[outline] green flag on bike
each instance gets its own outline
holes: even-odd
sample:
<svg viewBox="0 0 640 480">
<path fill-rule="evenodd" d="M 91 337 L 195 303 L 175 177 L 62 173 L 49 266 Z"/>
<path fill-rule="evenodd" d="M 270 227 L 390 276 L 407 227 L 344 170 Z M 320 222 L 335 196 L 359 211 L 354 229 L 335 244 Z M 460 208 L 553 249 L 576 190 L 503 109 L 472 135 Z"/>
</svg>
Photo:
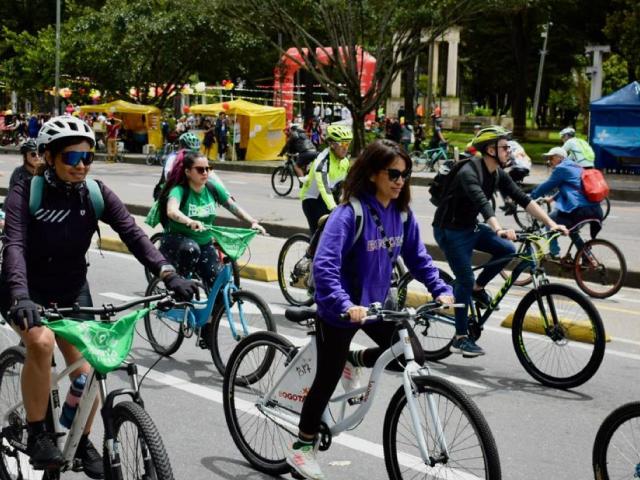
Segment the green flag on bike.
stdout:
<svg viewBox="0 0 640 480">
<path fill-rule="evenodd" d="M 155 201 L 148 213 L 147 217 L 145 219 L 145 223 L 153 227 L 154 227 L 160 223 L 160 213 L 159 202 Z"/>
<path fill-rule="evenodd" d="M 144 308 L 130 313 L 111 323 L 96 321 L 79 321 L 68 319 L 64 319 L 53 321 L 43 321 L 54 333 L 75 346 L 87 361 L 96 371 L 105 374 L 119 367 L 130 352 L 136 323 L 139 319 L 149 312 L 151 308 Z"/>
<path fill-rule="evenodd" d="M 252 239 L 258 232 L 252 229 L 215 226 L 210 227 L 210 229 L 213 233 L 214 239 L 228 257 L 235 261 L 242 256 Z"/>
</svg>

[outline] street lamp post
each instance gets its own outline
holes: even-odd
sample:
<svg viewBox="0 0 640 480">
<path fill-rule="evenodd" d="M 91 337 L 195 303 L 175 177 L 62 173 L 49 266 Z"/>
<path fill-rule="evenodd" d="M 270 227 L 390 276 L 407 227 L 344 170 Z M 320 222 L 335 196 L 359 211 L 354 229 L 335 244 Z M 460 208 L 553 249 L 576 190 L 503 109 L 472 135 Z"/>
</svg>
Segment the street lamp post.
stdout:
<svg viewBox="0 0 640 480">
<path fill-rule="evenodd" d="M 61 0 L 56 0 L 56 25 L 55 48 L 55 70 L 54 105 L 55 115 L 59 114 L 59 88 L 60 66 L 60 32 L 61 10 Z"/>
<path fill-rule="evenodd" d="M 550 26 L 553 24 L 551 22 L 547 22 L 541 35 L 544 38 L 542 50 L 540 52 L 540 59 L 538 72 L 533 106 L 533 111 L 534 121 L 536 121 L 539 104 L 541 85 L 545 57 L 547 53 L 547 46 Z"/>
</svg>

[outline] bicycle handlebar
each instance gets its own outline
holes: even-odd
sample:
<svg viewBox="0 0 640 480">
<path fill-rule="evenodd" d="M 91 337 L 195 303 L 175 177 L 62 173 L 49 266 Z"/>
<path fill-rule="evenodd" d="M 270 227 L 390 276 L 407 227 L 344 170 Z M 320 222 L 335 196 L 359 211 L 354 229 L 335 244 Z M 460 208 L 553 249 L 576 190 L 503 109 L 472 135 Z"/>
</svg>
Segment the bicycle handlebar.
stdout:
<svg viewBox="0 0 640 480">
<path fill-rule="evenodd" d="M 368 315 L 363 320 L 363 322 L 373 320 L 392 321 L 409 320 L 421 317 L 422 314 L 439 309 L 445 309 L 466 308 L 465 304 L 460 303 L 448 304 L 443 304 L 436 301 L 431 301 L 420 306 L 420 313 L 417 313 L 415 309 L 409 307 L 401 311 L 385 309 L 382 309 L 380 304 L 378 303 L 371 304 L 368 311 Z M 350 315 L 346 312 L 340 315 L 340 320 L 350 320 Z"/>
<path fill-rule="evenodd" d="M 169 308 L 180 306 L 194 306 L 189 302 L 175 302 L 172 294 L 167 292 L 137 299 L 119 305 L 107 304 L 103 304 L 102 307 L 82 307 L 77 304 L 72 307 L 59 308 L 55 306 L 51 308 L 41 308 L 40 315 L 49 320 L 59 320 L 66 314 L 84 314 L 99 315 L 105 317 L 109 317 L 138 305 L 145 303 L 157 302 L 155 307 L 160 309 Z"/>
</svg>

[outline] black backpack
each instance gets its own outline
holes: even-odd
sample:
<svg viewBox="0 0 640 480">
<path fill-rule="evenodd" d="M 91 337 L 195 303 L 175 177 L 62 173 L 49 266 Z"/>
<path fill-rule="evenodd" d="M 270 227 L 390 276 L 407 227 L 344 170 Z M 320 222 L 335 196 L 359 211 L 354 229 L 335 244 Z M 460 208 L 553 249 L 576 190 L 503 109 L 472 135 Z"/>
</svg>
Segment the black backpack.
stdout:
<svg viewBox="0 0 640 480">
<path fill-rule="evenodd" d="M 455 162 L 455 160 L 448 160 L 443 163 L 439 169 L 430 186 L 429 185 L 430 200 L 433 205 L 437 207 L 441 205 L 445 199 L 449 199 L 452 195 L 449 191 L 451 185 L 457 174 L 467 163 L 472 162 L 475 168 L 481 185 L 483 182 L 483 169 L 479 163 L 483 159 L 476 157 L 472 157 Z"/>
</svg>

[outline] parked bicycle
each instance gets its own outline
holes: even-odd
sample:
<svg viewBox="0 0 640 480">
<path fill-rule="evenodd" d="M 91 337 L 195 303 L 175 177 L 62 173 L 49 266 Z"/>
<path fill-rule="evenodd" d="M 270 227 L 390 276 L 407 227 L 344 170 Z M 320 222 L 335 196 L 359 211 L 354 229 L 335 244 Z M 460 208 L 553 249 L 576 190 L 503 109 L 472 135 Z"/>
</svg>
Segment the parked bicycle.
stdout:
<svg viewBox="0 0 640 480">
<path fill-rule="evenodd" d="M 389 403 L 383 425 L 383 444 L 386 469 L 390 479 L 415 478 L 466 478 L 501 479 L 498 450 L 488 425 L 479 409 L 461 389 L 442 378 L 432 375 L 428 367 L 420 365 L 420 352 L 414 353 L 410 340 L 411 324 L 427 312 L 443 306 L 432 302 L 423 306 L 419 312 L 381 310 L 379 304 L 371 306 L 368 318 L 394 322 L 398 329 L 398 340 L 379 357 L 363 387 L 335 393 L 323 415 L 319 441 L 319 450 L 328 450 L 335 436 L 357 427 L 368 413 L 378 392 L 381 376 L 387 364 L 402 354 L 406 360 L 399 386 Z M 223 383 L 223 404 L 228 428 L 237 447 L 254 468 L 270 475 L 282 475 L 291 471 L 285 460 L 288 444 L 296 440 L 300 413 L 306 392 L 315 378 L 316 364 L 316 347 L 313 324 L 315 312 L 312 308 L 289 308 L 284 316 L 292 322 L 307 325 L 311 338 L 303 347 L 297 347 L 284 337 L 268 332 L 256 333 L 243 340 L 233 352 Z"/>
<path fill-rule="evenodd" d="M 177 351 L 185 338 L 190 338 L 195 335 L 198 344 L 204 333 L 204 341 L 210 350 L 213 362 L 218 370 L 223 376 L 229 358 L 233 349 L 239 341 L 253 332 L 263 330 L 276 332 L 276 326 L 269 307 L 263 299 L 253 292 L 242 290 L 236 285 L 233 279 L 232 261 L 242 255 L 250 240 L 246 235 L 254 236 L 257 232 L 247 229 L 224 229 L 213 227 L 216 240 L 226 254 L 222 268 L 217 274 L 213 285 L 209 288 L 205 299 L 192 301 L 190 305 L 164 310 L 156 310 L 147 314 L 144 320 L 145 330 L 153 349 L 162 355 L 169 356 Z M 154 278 L 147 288 L 145 295 L 162 294 L 165 290 L 160 278 Z M 223 232 L 238 231 L 236 239 Z M 212 326 L 207 329 L 202 328 L 210 321 Z M 238 237 L 245 234 L 243 240 Z M 230 246 L 230 241 L 237 244 Z"/>
<path fill-rule="evenodd" d="M 553 258 L 545 254 L 540 261 L 557 266 L 558 274 L 562 276 L 572 276 L 581 290 L 588 295 L 595 298 L 607 298 L 617 293 L 624 284 L 626 279 L 627 271 L 626 259 L 621 250 L 614 244 L 606 239 L 594 238 L 584 243 L 582 247 L 578 249 L 572 239 L 564 254 L 557 258 Z M 592 223 L 601 224 L 598 219 L 589 219 L 576 224 L 570 231 L 580 236 L 579 231 L 585 226 Z M 532 276 L 526 272 L 514 283 L 519 286 L 529 285 L 532 281 Z M 542 228 L 539 223 L 533 222 L 533 230 Z M 509 274 L 504 271 L 500 273 L 505 279 Z M 545 248 L 543 254 L 549 250 Z"/>
<path fill-rule="evenodd" d="M 276 168 L 273 172 L 271 178 L 271 184 L 274 191 L 278 196 L 287 196 L 292 191 L 294 183 L 294 178 L 297 179 L 298 186 L 302 188 L 303 182 L 297 175 L 294 168 L 295 160 L 298 155 L 297 153 L 287 153 L 287 158 L 284 164 Z"/>
<path fill-rule="evenodd" d="M 631 402 L 617 408 L 607 416 L 601 425 L 595 438 L 592 455 L 592 460 L 595 479 L 600 480 L 629 479 L 640 478 L 640 402 Z"/>
<path fill-rule="evenodd" d="M 166 143 L 158 150 L 153 151 L 148 154 L 145 159 L 145 163 L 150 166 L 153 165 L 158 165 L 163 166 L 165 162 L 167 156 L 176 151 L 179 147 L 177 143 Z"/>
<path fill-rule="evenodd" d="M 414 151 L 410 154 L 412 162 L 412 170 L 415 172 L 421 172 L 426 169 L 432 172 L 438 171 L 441 164 L 451 159 L 448 153 L 448 145 L 441 145 L 439 147 L 422 151 Z"/>
<path fill-rule="evenodd" d="M 495 311 L 511 287 L 523 272 L 531 271 L 534 286 L 520 301 L 514 313 L 509 315 L 512 332 L 512 341 L 516 356 L 526 371 L 536 380 L 546 386 L 563 389 L 574 388 L 588 381 L 597 371 L 604 357 L 606 338 L 604 326 L 599 313 L 591 301 L 577 290 L 565 285 L 551 283 L 547 278 L 541 256 L 539 244 L 542 239 L 558 233 L 546 232 L 539 235 L 527 232 L 519 232 L 517 241 L 523 243 L 518 252 L 509 256 L 518 259 L 517 264 L 484 313 L 474 301 L 469 308 L 469 336 L 476 341 L 481 337 L 484 325 Z M 427 359 L 433 361 L 442 360 L 451 354 L 450 347 L 455 335 L 455 319 L 453 315 L 437 312 L 421 319 L 415 329 L 421 341 Z M 408 272 L 399 282 L 399 295 L 400 305 L 404 305 L 405 299 L 400 293 L 406 291 L 413 277 Z M 440 271 L 440 277 L 453 285 L 455 280 L 444 271 Z M 482 269 L 496 261 L 491 261 L 473 269 Z"/>
<path fill-rule="evenodd" d="M 36 473 L 31 466 L 26 452 L 27 438 L 27 420 L 21 394 L 21 378 L 26 356 L 25 347 L 17 346 L 6 349 L 0 356 L 0 413 L 1 417 L 0 444 L 0 480 L 24 480 L 31 479 L 58 480 L 63 472 L 82 470 L 74 460 L 75 452 L 98 395 L 102 404 L 101 415 L 104 425 L 104 452 L 105 478 L 115 480 L 136 480 L 141 479 L 174 480 L 172 469 L 160 435 L 144 405 L 140 392 L 140 381 L 135 363 L 124 362 L 130 351 L 136 323 L 146 310 L 164 309 L 176 304 L 168 293 L 139 299 L 118 306 L 108 305 L 96 308 L 80 307 L 47 309 L 42 311 L 43 323 L 57 334 L 79 347 L 84 357 L 57 374 L 55 359 L 52 363 L 53 372 L 50 390 L 50 403 L 46 419 L 47 431 L 55 433 L 56 442 L 63 454 L 64 462 L 59 468 Z M 61 411 L 59 383 L 86 361 L 92 366 L 69 431 L 65 433 L 59 421 Z M 108 389 L 107 375 L 115 371 L 126 372 L 131 388 Z M 84 314 L 100 315 L 100 321 L 78 321 L 63 317 Z M 111 318 L 118 313 L 144 303 L 150 306 L 130 313 L 112 322 Z M 119 401 L 123 396 L 131 399 Z"/>
</svg>

